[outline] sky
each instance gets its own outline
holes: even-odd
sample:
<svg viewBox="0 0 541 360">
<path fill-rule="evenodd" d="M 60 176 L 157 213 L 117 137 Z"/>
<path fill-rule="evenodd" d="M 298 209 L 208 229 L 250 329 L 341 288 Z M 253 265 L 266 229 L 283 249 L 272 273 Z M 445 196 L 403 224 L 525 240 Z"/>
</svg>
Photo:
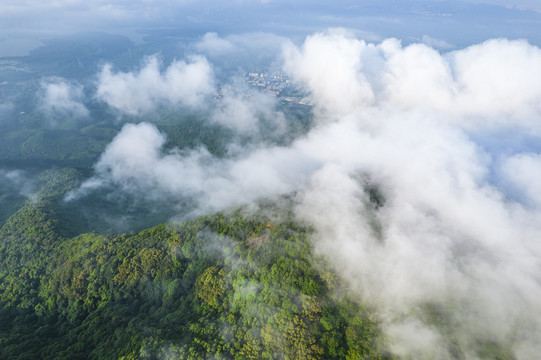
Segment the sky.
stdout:
<svg viewBox="0 0 541 360">
<path fill-rule="evenodd" d="M 541 49 L 539 4 L 533 1 L 342 1 L 338 2 L 226 1 L 71 1 L 46 2 L 32 1 L 4 1 L 0 6 L 0 20 L 4 54 L 23 54 L 44 39 L 90 30 L 126 35 L 136 44 L 144 44 L 147 52 L 130 64 L 101 59 L 85 80 L 46 75 L 39 82 L 37 97 L 43 114 L 66 113 L 89 122 L 88 104 L 96 102 L 116 114 L 121 128 L 94 166 L 94 172 L 79 188 L 68 194 L 65 201 L 73 201 L 110 187 L 119 192 L 154 199 L 191 198 L 190 209 L 170 217 L 184 219 L 256 201 L 261 198 L 291 195 L 296 218 L 314 227 L 314 249 L 325 256 L 359 299 L 376 309 L 391 351 L 406 358 L 454 359 L 458 351 L 464 359 L 478 359 L 485 346 L 496 343 L 511 351 L 517 359 L 534 359 L 541 351 L 541 242 L 541 141 Z M 209 107 L 218 85 L 231 80 L 248 65 L 257 64 L 286 73 L 312 106 L 313 126 L 286 142 L 268 141 L 270 127 L 274 140 L 291 134 L 291 119 L 279 108 L 277 98 L 250 90 L 224 92 L 220 103 Z M 153 112 L 164 109 L 205 113 L 205 121 L 221 125 L 245 140 L 229 143 L 224 156 L 218 157 L 203 146 L 190 149 L 167 148 L 167 135 L 153 123 Z M 20 178 L 20 173 L 3 171 L 0 175 L 10 184 Z M 376 207 L 367 188 L 376 188 L 382 200 Z M 13 45 L 19 39 L 32 42 L 24 49 Z"/>
<path fill-rule="evenodd" d="M 149 0 L 145 1 L 71 0 L 40 1 L 30 0 L 5 0 L 0 5 L 0 56 L 23 55 L 40 44 L 43 39 L 85 31 L 102 31 L 130 36 L 134 40 L 141 40 L 143 34 L 151 30 L 162 29 L 176 29 L 187 36 L 200 36 L 208 32 L 216 32 L 222 35 L 251 32 L 269 32 L 302 40 L 308 34 L 331 27 L 344 27 L 356 31 L 373 40 L 391 37 L 399 37 L 406 41 L 421 41 L 423 36 L 442 47 L 463 46 L 493 37 L 525 38 L 536 44 L 541 43 L 541 36 L 538 31 L 541 19 L 541 6 L 537 0 L 467 0 L 455 1 L 435 0 L 377 1 L 373 0 L 357 1 L 343 0 L 330 2 L 321 0 L 292 2 L 280 0 L 257 1 L 253 0 L 220 1 L 166 0 Z"/>
</svg>

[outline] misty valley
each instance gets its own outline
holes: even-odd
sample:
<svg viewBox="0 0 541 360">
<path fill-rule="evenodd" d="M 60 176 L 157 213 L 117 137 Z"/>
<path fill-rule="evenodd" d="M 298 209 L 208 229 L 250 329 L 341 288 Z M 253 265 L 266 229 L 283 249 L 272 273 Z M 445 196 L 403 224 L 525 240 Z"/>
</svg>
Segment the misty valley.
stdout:
<svg viewBox="0 0 541 360">
<path fill-rule="evenodd" d="M 260 31 L 228 34 L 204 31 L 196 16 L 192 31 L 159 25 L 116 33 L 84 32 L 47 38 L 25 54 L 0 57 L 0 359 L 406 359 L 514 360 L 539 358 L 541 331 L 541 145 L 541 49 L 525 40 L 487 39 L 459 47 L 431 37 L 387 38 L 349 29 L 328 27 L 329 17 L 321 17 L 327 30 L 282 32 Z M 454 21 L 441 5 L 414 6 L 414 15 Z M 497 16 L 508 12 L 487 5 Z"/>
</svg>

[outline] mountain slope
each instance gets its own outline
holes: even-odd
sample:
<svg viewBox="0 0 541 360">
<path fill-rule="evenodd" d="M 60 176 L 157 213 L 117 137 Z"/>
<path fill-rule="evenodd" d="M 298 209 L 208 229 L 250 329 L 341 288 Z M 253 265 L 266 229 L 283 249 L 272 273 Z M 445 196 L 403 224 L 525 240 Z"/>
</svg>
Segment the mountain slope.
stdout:
<svg viewBox="0 0 541 360">
<path fill-rule="evenodd" d="M 116 235 L 89 233 L 73 237 L 65 236 L 51 197 L 44 196 L 38 200 L 26 203 L 0 230 L 0 357 L 14 359 L 119 359 L 151 358 L 218 359 L 327 359 L 387 358 L 380 345 L 380 331 L 369 311 L 336 290 L 341 286 L 322 260 L 313 255 L 309 239 L 310 230 L 290 221 L 290 215 L 271 204 L 262 205 L 257 212 L 239 209 L 200 218 L 180 224 L 163 224 L 135 233 Z"/>
</svg>

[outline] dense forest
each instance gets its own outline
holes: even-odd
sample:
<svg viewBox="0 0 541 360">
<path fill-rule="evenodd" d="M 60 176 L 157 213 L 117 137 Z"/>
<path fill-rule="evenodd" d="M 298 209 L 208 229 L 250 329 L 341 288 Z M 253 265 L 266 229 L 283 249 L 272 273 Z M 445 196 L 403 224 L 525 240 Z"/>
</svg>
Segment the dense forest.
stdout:
<svg viewBox="0 0 541 360">
<path fill-rule="evenodd" d="M 183 222 L 162 224 L 141 231 L 121 234 L 93 232 L 72 236 L 74 230 L 62 208 L 62 196 L 68 189 L 77 185 L 77 170 L 64 168 L 40 173 L 37 195 L 24 203 L 3 225 L 0 232 L 0 358 L 19 359 L 170 359 L 382 359 L 391 357 L 385 353 L 376 318 L 343 288 L 333 272 L 320 257 L 314 255 L 309 239 L 312 230 L 293 221 L 287 206 L 261 201 L 256 208 L 241 207 Z"/>
</svg>

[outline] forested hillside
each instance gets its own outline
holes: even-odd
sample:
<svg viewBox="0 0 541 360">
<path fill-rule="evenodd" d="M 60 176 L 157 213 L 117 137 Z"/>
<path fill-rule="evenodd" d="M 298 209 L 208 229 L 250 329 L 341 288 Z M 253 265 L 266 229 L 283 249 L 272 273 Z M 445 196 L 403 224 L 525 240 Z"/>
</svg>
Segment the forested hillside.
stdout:
<svg viewBox="0 0 541 360">
<path fill-rule="evenodd" d="M 60 195 L 77 183 L 74 169 L 62 169 L 42 173 L 39 197 L 25 202 L 0 230 L 0 358 L 19 359 L 161 359 L 174 358 L 197 359 L 388 359 L 382 349 L 380 330 L 370 311 L 351 298 L 322 259 L 314 256 L 309 239 L 310 229 L 293 222 L 291 213 L 271 203 L 260 203 L 257 211 L 239 208 L 177 224 L 164 224 L 134 233 L 114 234 L 85 233 L 70 238 L 71 231 L 62 215 Z"/>
</svg>

